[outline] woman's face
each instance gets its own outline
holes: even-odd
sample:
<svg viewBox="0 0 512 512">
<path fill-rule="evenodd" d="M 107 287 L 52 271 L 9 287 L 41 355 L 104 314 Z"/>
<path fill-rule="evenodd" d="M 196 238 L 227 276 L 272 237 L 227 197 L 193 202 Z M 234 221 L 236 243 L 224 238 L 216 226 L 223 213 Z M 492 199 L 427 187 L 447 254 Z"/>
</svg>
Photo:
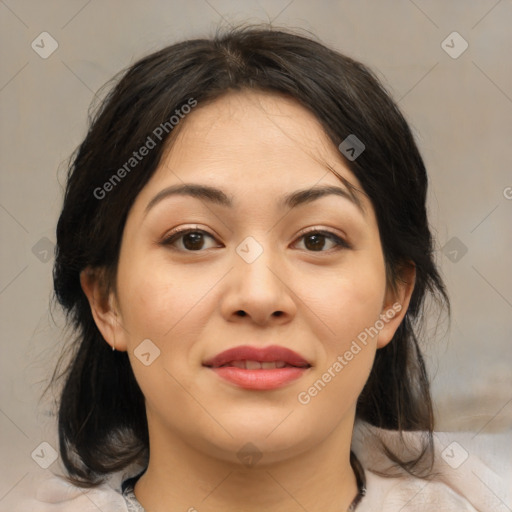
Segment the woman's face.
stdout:
<svg viewBox="0 0 512 512">
<path fill-rule="evenodd" d="M 385 266 L 375 214 L 367 197 L 358 191 L 354 194 L 325 166 L 326 162 L 358 189 L 362 188 L 312 114 L 295 102 L 274 94 L 240 92 L 228 94 L 208 105 L 196 107 L 182 122 L 182 129 L 154 175 L 139 194 L 129 214 L 123 234 L 117 278 L 115 343 L 117 350 L 127 350 L 136 377 L 145 397 L 151 437 L 178 439 L 211 456 L 238 462 L 248 442 L 270 462 L 314 448 L 332 433 L 352 431 L 356 401 L 369 375 L 376 349 L 389 341 L 402 316 L 396 297 L 386 292 Z M 239 346 L 266 350 L 232 353 L 215 360 L 216 355 Z M 170 193 L 177 187 L 194 184 L 196 193 Z M 337 193 L 299 194 L 335 186 Z M 113 336 L 103 329 L 106 339 L 112 344 Z M 177 230 L 188 230 L 188 234 L 175 234 Z M 277 350 L 276 346 L 296 353 Z"/>
</svg>

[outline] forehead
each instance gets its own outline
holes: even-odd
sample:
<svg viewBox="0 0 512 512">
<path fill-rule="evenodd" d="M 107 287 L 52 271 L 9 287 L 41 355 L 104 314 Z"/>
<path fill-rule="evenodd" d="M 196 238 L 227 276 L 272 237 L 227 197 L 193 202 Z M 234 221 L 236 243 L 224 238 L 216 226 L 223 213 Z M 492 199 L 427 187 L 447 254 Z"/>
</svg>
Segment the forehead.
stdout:
<svg viewBox="0 0 512 512">
<path fill-rule="evenodd" d="M 243 156 L 253 154 L 257 161 L 268 161 L 288 158 L 296 161 L 306 158 L 330 157 L 339 160 L 339 155 L 336 149 L 325 133 L 316 117 L 294 99 L 276 93 L 244 90 L 228 93 L 213 101 L 198 106 L 185 120 L 183 127 L 173 145 L 174 153 L 178 156 L 181 147 L 200 146 L 219 157 L 223 156 L 227 159 L 235 159 L 238 153 Z M 201 156 L 205 157 L 205 151 L 200 151 Z"/>
<path fill-rule="evenodd" d="M 188 183 L 199 183 L 222 189 L 233 199 L 233 205 L 264 198 L 283 197 L 293 191 L 328 185 L 344 188 L 351 194 L 356 195 L 364 211 L 366 201 L 362 194 L 354 194 L 352 187 L 361 191 L 361 187 L 355 176 L 345 164 L 337 148 L 329 138 L 314 115 L 295 100 L 279 94 L 251 91 L 238 91 L 228 93 L 213 101 L 198 106 L 181 121 L 182 125 L 172 138 L 167 151 L 163 156 L 159 167 L 143 192 L 148 197 L 170 186 Z"/>
</svg>

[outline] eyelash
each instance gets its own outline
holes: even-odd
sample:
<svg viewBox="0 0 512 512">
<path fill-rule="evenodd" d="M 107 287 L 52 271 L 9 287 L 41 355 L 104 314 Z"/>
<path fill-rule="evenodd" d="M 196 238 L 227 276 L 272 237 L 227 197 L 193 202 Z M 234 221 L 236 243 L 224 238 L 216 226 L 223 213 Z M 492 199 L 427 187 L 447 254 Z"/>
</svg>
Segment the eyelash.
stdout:
<svg viewBox="0 0 512 512">
<path fill-rule="evenodd" d="M 345 240 L 334 233 L 326 230 L 314 228 L 301 234 L 297 240 L 300 240 L 311 234 L 320 234 L 332 240 L 337 246 L 329 250 L 315 251 L 306 251 L 312 253 L 318 252 L 323 253 L 345 249 L 352 249 L 351 245 Z M 198 228 L 186 228 L 173 231 L 162 240 L 161 244 L 167 246 L 171 245 L 185 235 L 191 233 L 200 233 L 205 234 L 215 240 L 215 237 L 206 231 Z M 204 249 L 193 251 L 184 249 L 175 249 L 182 252 L 203 252 Z"/>
</svg>

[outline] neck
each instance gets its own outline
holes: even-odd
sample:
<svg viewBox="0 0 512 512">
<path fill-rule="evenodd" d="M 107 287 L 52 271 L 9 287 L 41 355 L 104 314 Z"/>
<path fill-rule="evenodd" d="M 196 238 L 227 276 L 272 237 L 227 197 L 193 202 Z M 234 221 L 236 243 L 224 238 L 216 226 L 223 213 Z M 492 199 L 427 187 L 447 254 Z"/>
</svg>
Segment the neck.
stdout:
<svg viewBox="0 0 512 512">
<path fill-rule="evenodd" d="M 150 427 L 151 454 L 147 470 L 135 485 L 135 495 L 144 508 L 153 512 L 180 510 L 208 512 L 217 510 L 252 512 L 268 509 L 286 512 L 302 509 L 311 512 L 338 512 L 347 510 L 358 492 L 357 482 L 350 463 L 350 449 L 353 421 L 345 425 L 340 425 L 322 442 L 296 455 L 275 459 L 270 463 L 263 464 L 265 457 L 252 463 L 247 459 L 246 465 L 213 457 L 175 437 L 170 440 L 168 431 L 163 435 Z"/>
</svg>

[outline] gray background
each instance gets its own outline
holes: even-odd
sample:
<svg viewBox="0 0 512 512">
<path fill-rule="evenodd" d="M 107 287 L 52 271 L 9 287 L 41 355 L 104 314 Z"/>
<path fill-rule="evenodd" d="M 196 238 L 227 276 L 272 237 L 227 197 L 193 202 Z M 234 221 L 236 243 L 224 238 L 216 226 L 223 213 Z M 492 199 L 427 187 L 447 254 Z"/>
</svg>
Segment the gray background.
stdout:
<svg viewBox="0 0 512 512">
<path fill-rule="evenodd" d="M 120 70 L 146 54 L 182 38 L 211 35 L 219 24 L 271 21 L 276 26 L 309 29 L 319 40 L 371 66 L 394 96 L 412 126 L 430 174 L 429 204 L 432 226 L 437 239 L 437 258 L 452 300 L 453 312 L 451 328 L 445 320 L 436 330 L 434 316 L 426 350 L 438 412 L 438 430 L 468 430 L 484 434 L 502 432 L 512 427 L 511 345 L 512 319 L 511 235 L 512 192 L 512 66 L 512 4 L 511 0 L 446 1 L 442 0 L 346 1 L 270 0 L 104 1 L 4 1 L 0 1 L 0 128 L 1 132 L 0 217 L 0 313 L 1 317 L 0 400 L 0 501 L 37 466 L 31 456 L 43 440 L 56 448 L 51 395 L 39 400 L 66 336 L 60 313 L 50 314 L 52 252 L 66 169 L 65 161 L 86 133 L 87 109 L 99 88 Z M 34 40 L 40 53 L 51 49 L 45 30 L 58 42 L 57 50 L 44 59 L 31 46 Z M 463 48 L 461 39 L 446 37 L 456 30 L 470 46 L 458 58 L 452 57 Z"/>
</svg>

